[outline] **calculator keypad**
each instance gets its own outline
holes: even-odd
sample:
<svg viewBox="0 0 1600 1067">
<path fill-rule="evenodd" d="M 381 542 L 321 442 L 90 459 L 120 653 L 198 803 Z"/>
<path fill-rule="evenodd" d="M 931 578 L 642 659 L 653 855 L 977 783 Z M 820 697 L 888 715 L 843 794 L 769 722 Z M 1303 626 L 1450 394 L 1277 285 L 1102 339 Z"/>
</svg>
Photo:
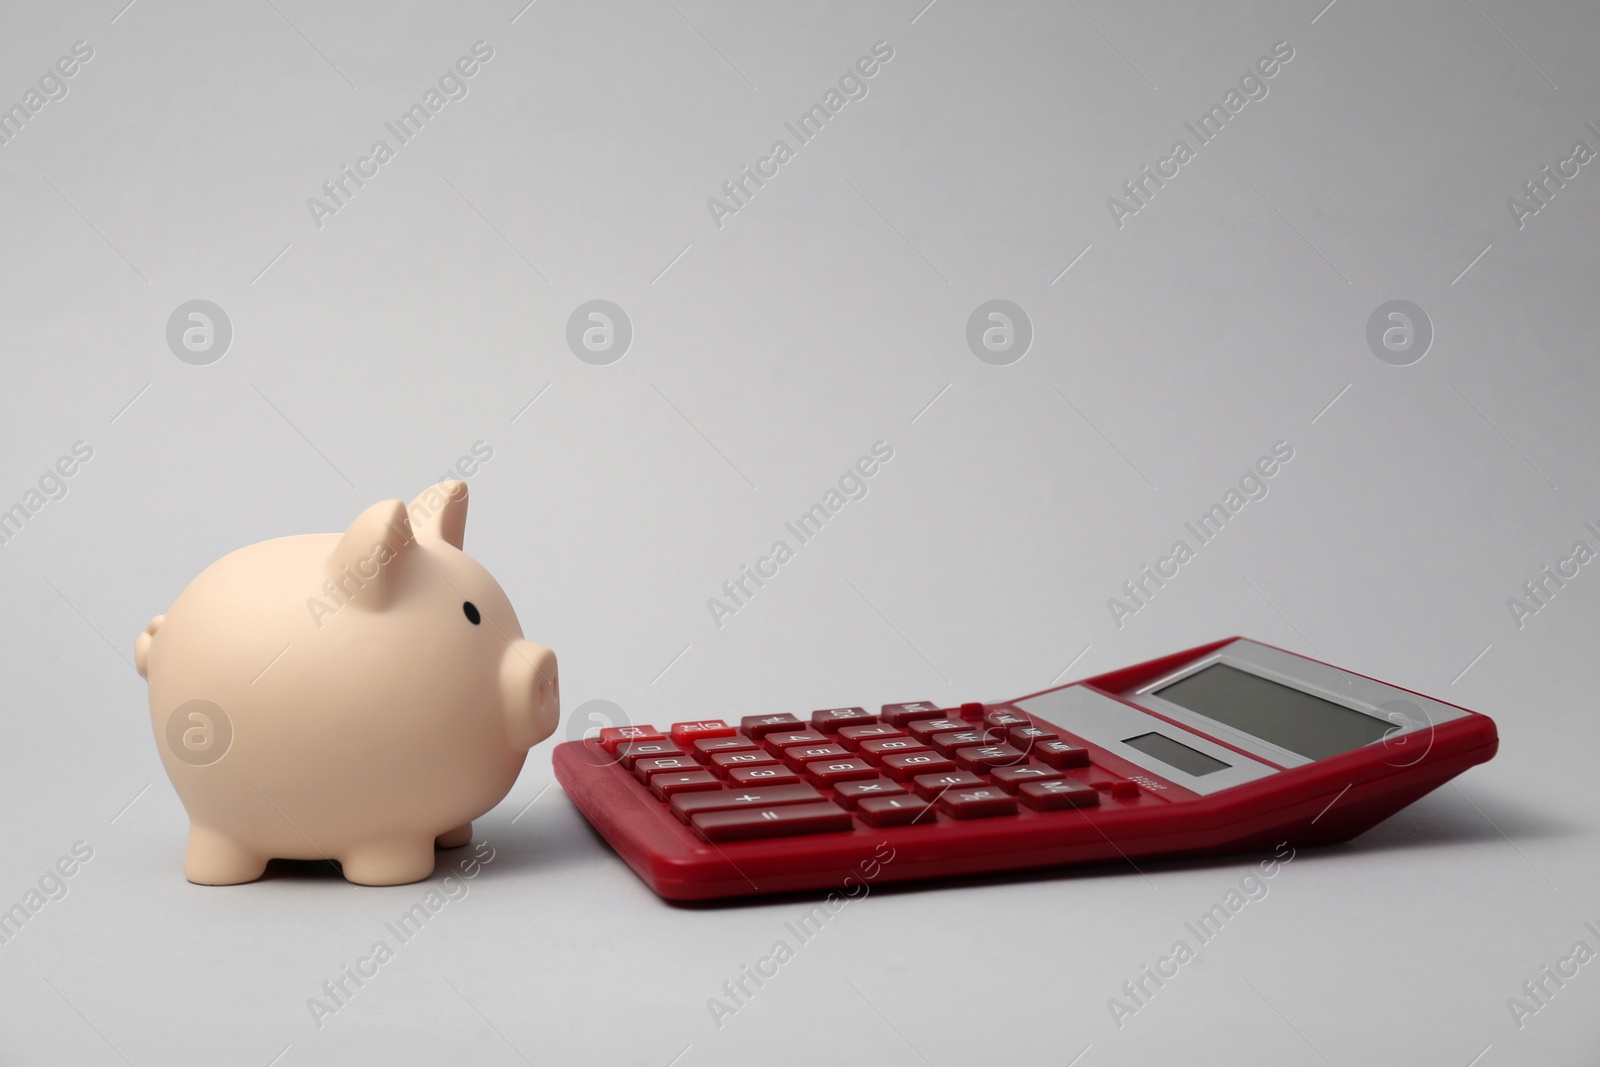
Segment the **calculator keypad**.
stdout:
<svg viewBox="0 0 1600 1067">
<path fill-rule="evenodd" d="M 857 707 L 822 709 L 805 718 L 786 713 L 743 717 L 736 728 L 719 719 L 675 724 L 664 734 L 647 725 L 603 729 L 599 744 L 706 841 L 725 842 L 846 831 L 859 823 L 875 828 L 1012 817 L 1022 812 L 1057 812 L 1101 805 L 1103 795 L 1115 801 L 1139 801 L 1144 794 L 1134 782 L 1108 781 L 1101 771 L 1090 784 L 1067 772 L 1092 769 L 1089 750 L 1010 707 L 967 704 L 955 711 L 926 701 L 885 706 L 877 716 Z"/>
</svg>

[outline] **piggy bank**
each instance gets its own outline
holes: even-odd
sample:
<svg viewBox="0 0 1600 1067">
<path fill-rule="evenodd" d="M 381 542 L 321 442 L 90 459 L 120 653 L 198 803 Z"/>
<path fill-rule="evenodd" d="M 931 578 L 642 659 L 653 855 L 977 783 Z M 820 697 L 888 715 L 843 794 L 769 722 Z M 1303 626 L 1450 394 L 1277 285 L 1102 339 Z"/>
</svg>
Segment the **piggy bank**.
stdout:
<svg viewBox="0 0 1600 1067">
<path fill-rule="evenodd" d="M 491 574 L 462 551 L 468 492 L 461 481 L 432 486 L 408 506 L 396 499 L 363 510 L 344 532 L 278 538 L 239 549 L 207 567 L 136 640 L 136 668 L 148 681 L 152 724 L 163 764 L 190 817 L 184 875 L 199 885 L 238 884 L 259 878 L 270 858 L 337 860 L 349 881 L 369 885 L 403 884 L 429 877 L 437 848 L 459 847 L 471 840 L 472 823 L 503 799 L 520 772 L 528 749 L 554 732 L 559 716 L 557 662 L 552 650 L 524 639 L 513 607 Z"/>
</svg>

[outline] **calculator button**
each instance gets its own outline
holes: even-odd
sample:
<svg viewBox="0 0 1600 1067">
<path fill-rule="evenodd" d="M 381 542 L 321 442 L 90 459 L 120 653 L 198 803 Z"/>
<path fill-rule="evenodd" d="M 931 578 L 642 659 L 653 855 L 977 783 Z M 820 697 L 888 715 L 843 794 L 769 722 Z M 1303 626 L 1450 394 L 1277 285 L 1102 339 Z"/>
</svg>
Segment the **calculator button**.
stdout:
<svg viewBox="0 0 1600 1067">
<path fill-rule="evenodd" d="M 1003 731 L 1015 726 L 1021 726 L 1032 725 L 1032 721 L 1027 716 L 1015 711 L 1007 710 L 990 711 L 984 716 L 983 721 L 986 726 Z"/>
<path fill-rule="evenodd" d="M 702 721 L 675 723 L 670 729 L 670 737 L 681 746 L 690 744 L 695 738 L 725 736 L 732 735 L 735 731 L 733 727 L 720 720 L 702 720 Z"/>
<path fill-rule="evenodd" d="M 733 768 L 774 765 L 778 762 L 776 757 L 758 750 L 741 750 L 739 751 L 713 753 L 709 758 L 710 768 L 713 772 L 726 776 Z"/>
<path fill-rule="evenodd" d="M 959 714 L 961 718 L 969 720 L 980 720 L 986 713 L 987 709 L 985 705 L 979 702 L 968 702 L 960 705 Z"/>
<path fill-rule="evenodd" d="M 733 766 L 727 768 L 726 775 L 730 783 L 736 787 L 745 786 L 776 785 L 798 783 L 800 779 L 796 772 L 776 763 L 763 765 Z"/>
<path fill-rule="evenodd" d="M 855 808 L 858 802 L 871 797 L 903 795 L 907 792 L 901 784 L 875 776 L 874 778 L 843 782 L 834 787 L 833 800 L 847 808 Z"/>
<path fill-rule="evenodd" d="M 720 789 L 723 783 L 707 771 L 698 769 L 681 772 L 662 772 L 651 775 L 648 783 L 652 792 L 658 799 L 665 800 L 677 793 Z"/>
<path fill-rule="evenodd" d="M 968 725 L 965 721 L 942 716 L 933 718 L 917 720 L 908 724 L 907 731 L 914 737 L 925 742 L 934 734 L 942 732 L 957 731 L 968 729 Z"/>
<path fill-rule="evenodd" d="M 831 759 L 813 760 L 805 763 L 801 770 L 806 779 L 814 785 L 826 787 L 877 777 L 878 771 L 860 757 L 847 757 L 842 759 Z"/>
<path fill-rule="evenodd" d="M 1039 743 L 1052 740 L 1059 740 L 1059 735 L 1052 731 L 1035 726 L 1012 726 L 1007 733 L 1007 740 L 1013 745 L 1021 749 L 1026 750 Z"/>
<path fill-rule="evenodd" d="M 824 799 L 821 793 L 810 786 L 803 784 L 791 784 L 737 789 L 721 789 L 713 791 L 682 793 L 674 796 L 670 802 L 675 812 L 686 818 L 697 813 L 728 809 L 747 808 L 761 809 L 790 804 L 808 803 Z"/>
<path fill-rule="evenodd" d="M 1029 808 L 1041 811 L 1048 811 L 1097 806 L 1100 802 L 1099 791 L 1076 779 L 1064 777 L 1048 781 L 1023 783 L 1018 789 L 1018 799 Z"/>
<path fill-rule="evenodd" d="M 707 840 L 715 842 L 851 830 L 853 826 L 850 813 L 831 802 L 825 801 L 759 808 L 711 811 L 692 816 L 690 822 Z"/>
<path fill-rule="evenodd" d="M 890 755 L 883 758 L 881 766 L 884 773 L 895 780 L 905 782 L 920 774 L 956 770 L 956 764 L 951 760 L 931 751 Z"/>
<path fill-rule="evenodd" d="M 656 757 L 636 759 L 632 767 L 634 775 L 642 782 L 647 783 L 652 774 L 667 771 L 680 771 L 699 770 L 698 764 L 689 756 L 680 754 L 675 756 Z"/>
<path fill-rule="evenodd" d="M 858 748 L 861 743 L 875 738 L 898 737 L 906 736 L 899 728 L 879 723 L 868 725 L 842 727 L 835 736 L 838 742 L 850 748 Z"/>
<path fill-rule="evenodd" d="M 956 749 L 994 743 L 998 743 L 1000 739 L 994 731 L 981 729 L 965 729 L 944 732 L 932 735 L 930 742 L 932 746 L 943 755 L 952 756 Z"/>
<path fill-rule="evenodd" d="M 1030 782 L 1049 781 L 1065 777 L 1063 772 L 1037 763 L 1029 763 L 1024 765 L 1001 767 L 994 770 L 991 774 L 992 780 L 1008 792 L 1016 793 L 1021 785 Z"/>
<path fill-rule="evenodd" d="M 634 762 L 639 759 L 647 758 L 685 755 L 682 751 L 670 741 L 663 739 L 629 742 L 617 746 L 615 753 L 618 761 L 627 769 L 632 769 Z"/>
<path fill-rule="evenodd" d="M 759 739 L 767 734 L 778 731 L 803 729 L 805 724 L 793 714 L 771 714 L 756 716 L 745 716 L 741 721 L 741 730 L 752 739 Z"/>
<path fill-rule="evenodd" d="M 1133 781 L 1122 780 L 1111 783 L 1110 795 L 1116 799 L 1135 799 L 1139 797 L 1141 792 L 1139 785 Z"/>
<path fill-rule="evenodd" d="M 658 741 L 666 738 L 651 725 L 626 726 L 602 728 L 599 734 L 599 743 L 607 751 L 615 755 L 619 745 L 635 741 Z"/>
<path fill-rule="evenodd" d="M 933 703 L 925 701 L 882 705 L 881 719 L 893 726 L 901 727 L 916 719 L 929 718 L 941 715 L 943 709 Z"/>
<path fill-rule="evenodd" d="M 812 713 L 811 722 L 815 728 L 825 733 L 832 734 L 845 727 L 867 724 L 876 721 L 874 716 L 861 707 L 849 707 L 817 710 Z"/>
<path fill-rule="evenodd" d="M 755 749 L 756 745 L 746 737 L 738 734 L 726 737 L 703 737 L 693 740 L 690 747 L 692 752 L 704 762 L 713 754 L 722 752 Z"/>
<path fill-rule="evenodd" d="M 803 729 L 798 731 L 776 732 L 764 736 L 763 742 L 769 750 L 778 753 L 788 746 L 801 744 L 812 745 L 829 743 L 830 739 L 817 731 Z"/>
<path fill-rule="evenodd" d="M 938 807 L 944 813 L 958 819 L 981 818 L 1017 814 L 1017 800 L 996 786 L 981 785 L 974 787 L 948 789 L 938 796 Z"/>
<path fill-rule="evenodd" d="M 874 763 L 880 762 L 884 756 L 897 753 L 927 751 L 927 746 L 912 738 L 904 736 L 879 738 L 864 741 L 860 743 L 858 750 L 863 757 Z"/>
<path fill-rule="evenodd" d="M 936 807 L 931 803 L 908 795 L 867 797 L 859 800 L 855 809 L 857 816 L 870 826 L 881 827 L 905 825 L 917 822 L 936 822 Z"/>
<path fill-rule="evenodd" d="M 961 787 L 984 786 L 985 782 L 970 771 L 957 770 L 948 772 L 920 774 L 914 777 L 912 784 L 917 795 L 928 800 L 934 799 L 946 789 Z"/>
<path fill-rule="evenodd" d="M 850 758 L 850 752 L 837 744 L 825 743 L 813 745 L 797 745 L 786 748 L 782 751 L 782 760 L 791 767 L 799 771 L 805 764 L 813 760 Z"/>
<path fill-rule="evenodd" d="M 1050 766 L 1059 769 L 1086 767 L 1090 763 L 1088 751 L 1082 747 L 1063 740 L 1051 740 L 1034 744 L 1031 748 L 1031 755 Z"/>
<path fill-rule="evenodd" d="M 989 771 L 998 767 L 1013 766 L 1024 763 L 1028 759 L 1022 751 L 1008 744 L 995 744 L 956 749 L 954 755 L 957 764 L 964 769 L 974 771 Z"/>
</svg>

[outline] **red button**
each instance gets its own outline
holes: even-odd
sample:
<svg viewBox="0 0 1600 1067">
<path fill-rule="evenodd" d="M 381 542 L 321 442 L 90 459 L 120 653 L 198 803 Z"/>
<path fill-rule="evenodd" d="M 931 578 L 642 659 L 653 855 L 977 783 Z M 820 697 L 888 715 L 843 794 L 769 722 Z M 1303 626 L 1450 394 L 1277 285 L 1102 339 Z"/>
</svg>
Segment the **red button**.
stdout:
<svg viewBox="0 0 1600 1067">
<path fill-rule="evenodd" d="M 907 795 L 866 797 L 859 800 L 856 807 L 856 814 L 867 824 L 874 827 L 883 827 L 905 825 L 917 822 L 936 822 L 936 807 L 931 803 Z"/>
<path fill-rule="evenodd" d="M 726 777 L 730 771 L 736 768 L 777 764 L 777 758 L 758 750 L 740 750 L 738 751 L 713 753 L 710 757 L 710 766 L 713 771 Z"/>
<path fill-rule="evenodd" d="M 793 784 L 739 789 L 725 789 L 676 795 L 671 802 L 674 811 L 686 818 L 696 813 L 739 808 L 765 808 L 788 804 L 807 803 L 823 799 L 822 795 L 809 785 Z"/>
<path fill-rule="evenodd" d="M 682 772 L 664 772 L 651 775 L 649 781 L 649 787 L 658 799 L 665 800 L 677 793 L 720 789 L 722 784 L 718 779 L 705 770 L 693 770 Z"/>
<path fill-rule="evenodd" d="M 907 727 L 907 731 L 914 737 L 925 742 L 934 734 L 942 732 L 957 731 L 968 729 L 968 723 L 960 719 L 955 719 L 943 716 L 913 721 Z"/>
<path fill-rule="evenodd" d="M 686 745 L 698 738 L 706 737 L 729 736 L 735 732 L 734 728 L 721 720 L 703 720 L 699 721 L 677 723 L 670 727 L 670 735 L 674 741 L 681 745 Z"/>
<path fill-rule="evenodd" d="M 847 757 L 839 760 L 814 760 L 804 764 L 802 772 L 806 779 L 814 785 L 828 787 L 856 780 L 862 780 L 877 777 L 877 771 L 864 760 L 858 757 Z"/>
<path fill-rule="evenodd" d="M 943 755 L 952 756 L 956 749 L 1000 742 L 994 731 L 982 729 L 965 729 L 934 734 L 931 739 L 932 746 Z"/>
<path fill-rule="evenodd" d="M 957 763 L 965 769 L 975 771 L 988 771 L 998 767 L 1013 766 L 1025 763 L 1027 758 L 1023 752 L 1009 744 L 996 744 L 957 749 L 953 756 Z"/>
<path fill-rule="evenodd" d="M 599 734 L 599 744 L 609 752 L 615 754 L 618 745 L 632 741 L 646 741 L 663 740 L 664 736 L 651 725 L 627 726 L 603 728 Z"/>
<path fill-rule="evenodd" d="M 855 808 L 858 802 L 870 797 L 902 795 L 906 792 L 903 786 L 887 779 L 875 777 L 876 778 L 844 782 L 839 783 L 834 789 L 833 800 L 846 808 Z"/>
<path fill-rule="evenodd" d="M 885 724 L 877 724 L 843 727 L 835 735 L 837 741 L 849 748 L 858 748 L 861 743 L 875 738 L 896 737 L 905 736 L 902 730 Z"/>
<path fill-rule="evenodd" d="M 968 702 L 960 705 L 959 713 L 962 718 L 969 720 L 980 720 L 986 712 L 986 707 L 983 703 L 977 702 Z"/>
<path fill-rule="evenodd" d="M 794 730 L 804 728 L 804 723 L 793 714 L 772 714 L 757 716 L 745 716 L 741 721 L 741 728 L 746 735 L 753 739 L 759 739 L 767 734 L 782 730 Z"/>
<path fill-rule="evenodd" d="M 642 782 L 647 782 L 651 774 L 666 771 L 686 771 L 699 769 L 697 763 L 689 756 L 681 754 L 674 756 L 643 758 L 634 760 L 632 767 L 633 773 Z"/>
<path fill-rule="evenodd" d="M 1040 782 L 1064 778 L 1063 772 L 1037 763 L 1029 763 L 1025 765 L 1003 767 L 995 769 L 991 774 L 992 780 L 1008 792 L 1016 793 L 1020 786 L 1028 782 Z"/>
<path fill-rule="evenodd" d="M 882 770 L 889 777 L 902 782 L 907 781 L 919 774 L 956 770 L 956 764 L 951 760 L 930 751 L 903 753 L 884 757 L 882 761 Z"/>
<path fill-rule="evenodd" d="M 727 779 L 735 786 L 753 786 L 798 783 L 800 778 L 794 771 L 775 763 L 765 765 L 729 767 L 727 771 Z"/>
<path fill-rule="evenodd" d="M 805 764 L 813 760 L 830 759 L 842 759 L 851 757 L 849 751 L 836 744 L 826 743 L 818 745 L 796 745 L 785 748 L 782 753 L 782 760 L 793 768 L 799 770 Z"/>
<path fill-rule="evenodd" d="M 1101 802 L 1098 791 L 1076 779 L 1064 777 L 1056 780 L 1025 783 L 1018 788 L 1018 796 L 1022 803 L 1035 810 L 1048 811 L 1097 806 Z"/>
<path fill-rule="evenodd" d="M 1139 785 L 1133 781 L 1121 780 L 1113 783 L 1110 792 L 1112 797 L 1118 799 L 1135 799 L 1139 797 L 1141 792 Z"/>
<path fill-rule="evenodd" d="M 1030 750 L 1034 757 L 1054 768 L 1060 769 L 1090 766 L 1090 761 L 1087 749 L 1060 739 L 1035 743 Z"/>
<path fill-rule="evenodd" d="M 942 714 L 942 708 L 926 700 L 907 703 L 882 705 L 881 719 L 893 726 L 901 727 L 917 719 L 934 717 Z"/>
<path fill-rule="evenodd" d="M 956 770 L 943 772 L 917 775 L 913 780 L 913 787 L 918 796 L 929 800 L 934 799 L 946 789 L 960 787 L 981 786 L 985 785 L 985 781 L 968 771 Z"/>
<path fill-rule="evenodd" d="M 1013 726 L 1019 726 L 1032 725 L 1032 721 L 1026 716 L 1018 712 L 1009 710 L 992 711 L 985 715 L 983 720 L 985 725 L 1003 731 Z"/>
<path fill-rule="evenodd" d="M 1007 738 L 1011 744 L 1019 748 L 1026 750 L 1035 744 L 1045 741 L 1059 739 L 1059 735 L 1052 731 L 1035 726 L 1013 726 L 1008 731 Z"/>
<path fill-rule="evenodd" d="M 1017 801 L 998 787 L 986 786 L 948 789 L 940 795 L 937 803 L 941 811 L 957 819 L 981 818 L 1017 814 Z"/>
<path fill-rule="evenodd" d="M 690 822 L 708 841 L 718 842 L 852 830 L 851 814 L 828 800 L 809 803 L 750 809 L 713 811 L 692 816 Z"/>
<path fill-rule="evenodd" d="M 646 758 L 685 755 L 678 747 L 664 738 L 654 740 L 629 742 L 619 745 L 615 750 L 618 762 L 630 770 L 637 759 Z"/>
<path fill-rule="evenodd" d="M 691 745 L 692 752 L 704 762 L 713 754 L 723 752 L 756 749 L 755 744 L 747 738 L 738 734 L 725 737 L 703 737 L 695 739 Z"/>
<path fill-rule="evenodd" d="M 776 732 L 767 735 L 763 738 L 763 742 L 769 750 L 779 754 L 786 746 L 801 744 L 824 744 L 829 743 L 830 739 L 816 730 L 798 730 L 800 731 Z"/>
<path fill-rule="evenodd" d="M 884 756 L 899 753 L 921 751 L 927 751 L 927 746 L 907 736 L 867 739 L 860 743 L 858 750 L 863 757 L 874 763 L 880 762 Z"/>
<path fill-rule="evenodd" d="M 848 707 L 817 710 L 812 713 L 811 722 L 815 728 L 825 733 L 832 734 L 844 727 L 873 723 L 876 718 L 861 707 Z"/>
</svg>

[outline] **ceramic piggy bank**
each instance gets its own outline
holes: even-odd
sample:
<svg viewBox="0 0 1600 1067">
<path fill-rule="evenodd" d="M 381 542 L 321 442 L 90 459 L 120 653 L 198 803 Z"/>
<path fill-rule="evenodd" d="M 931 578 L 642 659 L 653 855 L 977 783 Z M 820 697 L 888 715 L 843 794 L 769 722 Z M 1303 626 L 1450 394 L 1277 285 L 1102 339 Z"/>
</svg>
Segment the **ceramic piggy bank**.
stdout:
<svg viewBox="0 0 1600 1067">
<path fill-rule="evenodd" d="M 194 883 L 217 885 L 254 881 L 272 858 L 338 860 L 348 881 L 370 885 L 402 884 L 426 878 L 434 869 L 435 847 L 460 847 L 471 839 L 471 822 L 495 806 L 514 784 L 529 748 L 554 732 L 559 716 L 557 664 L 552 650 L 524 639 L 512 606 L 493 576 L 461 550 L 468 498 L 464 482 L 445 482 L 428 489 L 409 506 L 396 499 L 371 505 L 344 532 L 278 538 L 233 551 L 204 570 L 136 640 L 136 667 L 148 680 L 152 722 L 164 766 L 190 817 L 184 874 Z"/>
</svg>

